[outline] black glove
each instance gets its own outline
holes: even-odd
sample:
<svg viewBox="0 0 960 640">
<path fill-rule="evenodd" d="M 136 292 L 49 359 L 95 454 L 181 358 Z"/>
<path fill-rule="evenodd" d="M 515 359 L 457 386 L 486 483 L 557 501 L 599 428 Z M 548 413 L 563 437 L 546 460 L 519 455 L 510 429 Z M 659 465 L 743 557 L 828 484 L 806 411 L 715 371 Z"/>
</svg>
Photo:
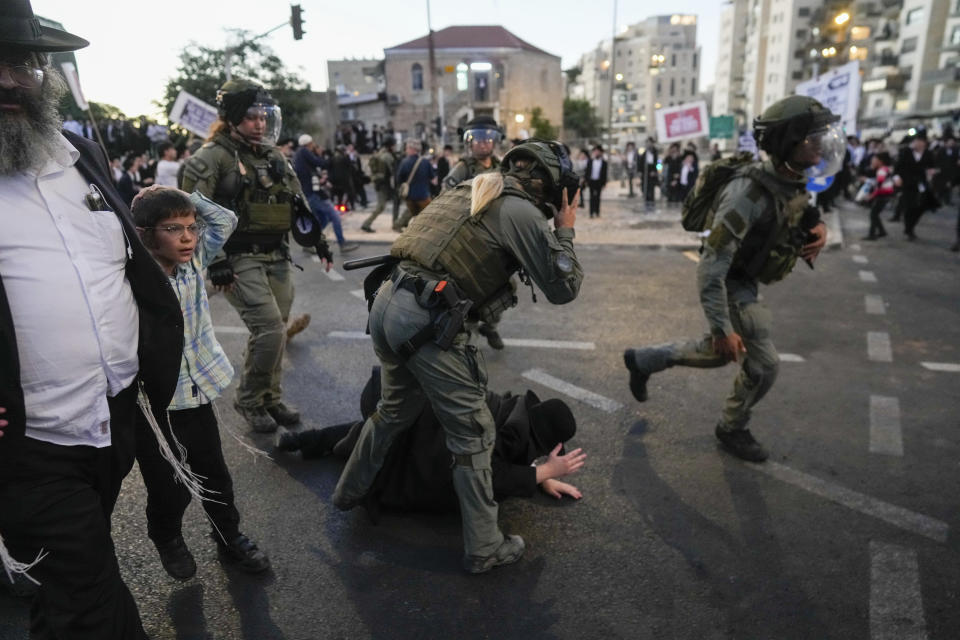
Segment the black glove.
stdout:
<svg viewBox="0 0 960 640">
<path fill-rule="evenodd" d="M 325 260 L 332 265 L 334 261 L 334 257 L 327 242 L 325 237 L 322 237 L 316 246 L 317 255 L 321 260 Z"/>
<path fill-rule="evenodd" d="M 212 284 L 217 287 L 228 286 L 234 283 L 235 279 L 235 274 L 230 261 L 225 259 L 213 263 L 208 266 L 208 276 Z"/>
</svg>

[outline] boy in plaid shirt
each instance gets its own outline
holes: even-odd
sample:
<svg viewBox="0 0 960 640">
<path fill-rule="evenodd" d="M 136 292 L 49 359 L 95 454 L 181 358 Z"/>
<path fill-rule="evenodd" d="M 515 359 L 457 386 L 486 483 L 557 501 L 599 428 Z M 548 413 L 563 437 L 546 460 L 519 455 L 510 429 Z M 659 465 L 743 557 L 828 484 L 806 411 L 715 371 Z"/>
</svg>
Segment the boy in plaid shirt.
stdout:
<svg viewBox="0 0 960 640">
<path fill-rule="evenodd" d="M 168 424 L 174 438 L 167 435 L 170 450 L 187 465 L 206 496 L 201 504 L 213 526 L 211 536 L 217 543 L 221 559 L 238 564 L 244 570 L 255 574 L 270 568 L 269 558 L 239 530 L 239 514 L 235 505 L 232 483 L 222 452 L 218 426 L 212 403 L 231 382 L 234 371 L 214 334 L 202 272 L 214 259 L 238 224 L 236 215 L 197 193 L 190 195 L 170 187 L 151 187 L 139 193 L 132 203 L 131 210 L 143 243 L 167 274 L 180 302 L 184 320 L 184 349 L 177 390 L 169 408 L 153 408 L 157 422 L 165 433 Z M 163 567 L 174 578 L 185 581 L 196 573 L 196 564 L 181 535 L 183 514 L 191 499 L 191 491 L 174 476 L 145 417 L 139 416 L 137 439 L 137 458 L 147 491 L 148 535 L 157 547 Z"/>
</svg>

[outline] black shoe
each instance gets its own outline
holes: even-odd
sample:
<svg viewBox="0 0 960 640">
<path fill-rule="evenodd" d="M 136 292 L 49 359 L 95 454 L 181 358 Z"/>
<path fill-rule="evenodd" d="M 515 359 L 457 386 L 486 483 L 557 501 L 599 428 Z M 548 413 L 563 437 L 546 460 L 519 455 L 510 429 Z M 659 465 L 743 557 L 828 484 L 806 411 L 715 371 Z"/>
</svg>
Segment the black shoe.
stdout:
<svg viewBox="0 0 960 640">
<path fill-rule="evenodd" d="M 912 231 L 908 232 L 905 232 L 905 236 L 908 241 L 914 241 L 918 238 L 917 237 Z"/>
<path fill-rule="evenodd" d="M 481 324 L 477 329 L 478 333 L 486 338 L 490 347 L 495 350 L 500 350 L 504 349 L 505 345 L 497 330 L 485 324 Z"/>
<path fill-rule="evenodd" d="M 240 534 L 226 545 L 215 532 L 210 535 L 217 543 L 219 556 L 222 561 L 237 565 L 242 570 L 249 573 L 260 573 L 270 568 L 269 558 L 248 538 L 244 535 Z"/>
<path fill-rule="evenodd" d="M 301 446 L 300 441 L 300 433 L 289 431 L 283 428 L 279 428 L 276 435 L 275 445 L 278 450 L 286 452 L 292 452 L 300 450 Z"/>
<path fill-rule="evenodd" d="M 277 423 L 264 407 L 256 407 L 248 408 L 235 404 L 234 406 L 238 413 L 245 419 L 252 430 L 257 433 L 274 433 L 277 429 Z"/>
<path fill-rule="evenodd" d="M 726 450 L 741 459 L 753 462 L 763 462 L 768 458 L 768 454 L 764 448 L 755 440 L 748 429 L 740 429 L 729 431 L 721 430 L 719 424 L 714 431 L 717 438 Z"/>
<path fill-rule="evenodd" d="M 629 386 L 633 395 L 638 402 L 645 402 L 648 398 L 646 386 L 650 374 L 639 371 L 636 365 L 635 354 L 635 350 L 631 349 L 626 349 L 623 355 L 624 363 L 626 367 L 630 372 L 630 377 Z"/>
<path fill-rule="evenodd" d="M 878 232 L 877 237 L 880 238 L 886 237 L 888 235 L 886 231 L 884 230 L 882 230 Z"/>
<path fill-rule="evenodd" d="M 301 418 L 300 413 L 294 409 L 281 402 L 276 403 L 276 404 L 266 407 L 266 411 L 278 425 L 285 426 L 291 426 L 299 423 Z"/>
<path fill-rule="evenodd" d="M 361 230 L 367 233 L 374 233 L 375 231 L 374 229 L 368 226 L 361 226 Z"/>
<path fill-rule="evenodd" d="M 155 545 L 159 554 L 161 563 L 166 572 L 176 580 L 188 580 L 196 574 L 197 568 L 194 558 L 185 543 L 182 536 L 178 536 L 168 542 Z"/>
</svg>

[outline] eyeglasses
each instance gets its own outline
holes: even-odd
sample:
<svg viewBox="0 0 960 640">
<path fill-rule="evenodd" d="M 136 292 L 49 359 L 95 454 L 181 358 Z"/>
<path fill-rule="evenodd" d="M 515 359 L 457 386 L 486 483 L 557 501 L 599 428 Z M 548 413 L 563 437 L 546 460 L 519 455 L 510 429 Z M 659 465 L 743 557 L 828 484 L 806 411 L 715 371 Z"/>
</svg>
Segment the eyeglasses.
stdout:
<svg viewBox="0 0 960 640">
<path fill-rule="evenodd" d="M 10 79 L 16 86 L 27 89 L 35 89 L 40 87 L 43 83 L 44 77 L 44 73 L 43 69 L 25 64 L 15 65 L 5 62 L 0 61 L 0 81 L 4 76 L 4 72 L 9 75 Z"/>
<path fill-rule="evenodd" d="M 156 231 L 160 231 L 175 237 L 183 237 L 186 232 L 195 237 L 201 236 L 206 231 L 206 225 L 199 223 L 194 223 L 188 226 L 180 224 L 174 224 L 152 227 L 144 227 L 144 229 L 152 229 Z"/>
</svg>

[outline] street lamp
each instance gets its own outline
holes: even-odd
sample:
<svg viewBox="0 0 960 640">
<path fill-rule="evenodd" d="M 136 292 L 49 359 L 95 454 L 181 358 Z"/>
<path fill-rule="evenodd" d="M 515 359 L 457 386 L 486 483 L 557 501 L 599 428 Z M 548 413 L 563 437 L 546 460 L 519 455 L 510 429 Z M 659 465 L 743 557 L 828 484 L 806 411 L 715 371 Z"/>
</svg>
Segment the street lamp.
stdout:
<svg viewBox="0 0 960 640">
<path fill-rule="evenodd" d="M 519 113 L 515 115 L 515 120 L 519 125 L 519 123 L 523 123 L 525 121 L 525 117 L 523 113 Z"/>
<path fill-rule="evenodd" d="M 850 14 L 846 12 L 839 13 L 834 19 L 835 24 L 841 26 L 847 23 L 850 19 Z"/>
</svg>

